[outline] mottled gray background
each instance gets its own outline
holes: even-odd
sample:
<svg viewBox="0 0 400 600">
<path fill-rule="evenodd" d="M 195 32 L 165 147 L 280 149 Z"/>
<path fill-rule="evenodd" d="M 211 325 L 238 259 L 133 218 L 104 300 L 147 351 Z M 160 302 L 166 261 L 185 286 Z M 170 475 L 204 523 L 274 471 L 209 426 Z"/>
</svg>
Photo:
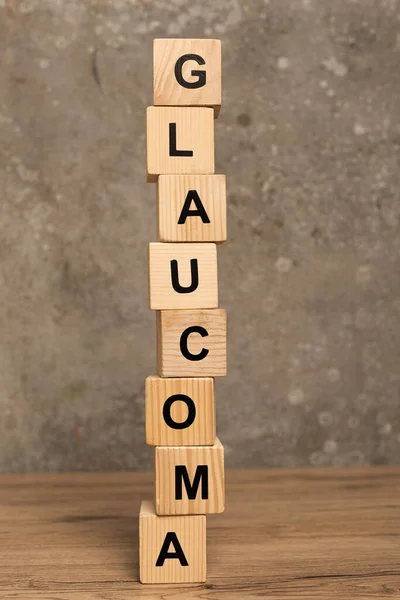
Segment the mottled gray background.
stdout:
<svg viewBox="0 0 400 600">
<path fill-rule="evenodd" d="M 0 0 L 0 286 L 0 469 L 6 471 L 149 468 L 153 451 L 145 446 L 143 382 L 155 365 L 154 315 L 147 309 L 147 243 L 155 238 L 155 186 L 145 183 L 145 106 L 152 103 L 152 38 L 157 37 L 217 37 L 222 39 L 224 105 L 216 125 L 217 172 L 227 174 L 229 190 L 229 242 L 219 249 L 220 304 L 229 310 L 229 377 L 217 381 L 218 426 L 229 466 L 271 466 L 380 464 L 400 462 L 399 388 L 400 384 L 400 201 L 400 1 L 366 0 L 164 1 Z"/>
</svg>

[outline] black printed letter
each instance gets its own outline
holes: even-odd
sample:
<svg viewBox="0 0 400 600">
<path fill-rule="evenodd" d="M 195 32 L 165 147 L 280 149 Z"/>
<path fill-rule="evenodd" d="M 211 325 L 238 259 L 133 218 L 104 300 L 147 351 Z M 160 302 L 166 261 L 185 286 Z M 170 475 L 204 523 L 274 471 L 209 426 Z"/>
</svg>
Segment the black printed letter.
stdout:
<svg viewBox="0 0 400 600">
<path fill-rule="evenodd" d="M 201 56 L 194 54 L 187 54 L 180 57 L 177 61 L 175 65 L 175 75 L 176 79 L 181 86 L 190 89 L 194 89 L 203 87 L 206 83 L 206 72 L 198 70 L 192 70 L 190 75 L 198 77 L 197 81 L 191 82 L 186 81 L 183 77 L 182 70 L 183 64 L 187 61 L 191 60 L 195 61 L 198 65 L 205 65 L 205 60 Z"/>
<path fill-rule="evenodd" d="M 167 532 L 166 536 L 164 541 L 156 563 L 156 567 L 162 567 L 166 559 L 179 559 L 181 566 L 188 566 L 187 560 L 175 532 Z M 176 551 L 174 552 L 169 552 L 168 550 L 171 543 Z"/>
<path fill-rule="evenodd" d="M 184 465 L 175 465 L 175 500 L 182 500 L 182 482 L 184 482 L 187 494 L 189 500 L 195 500 L 201 480 L 202 484 L 201 489 L 201 499 L 206 500 L 208 499 L 208 465 L 203 465 L 197 466 L 192 485 L 190 482 L 186 466 Z"/>
<path fill-rule="evenodd" d="M 169 156 L 193 157 L 193 150 L 178 150 L 176 147 L 177 142 L 176 141 L 176 123 L 169 123 Z"/>
<path fill-rule="evenodd" d="M 189 190 L 186 197 L 179 219 L 177 224 L 185 224 L 186 220 L 188 216 L 200 216 L 203 223 L 210 223 L 210 220 L 207 214 L 199 196 L 196 190 Z M 191 210 L 190 206 L 192 202 L 194 202 L 197 210 Z"/>
<path fill-rule="evenodd" d="M 188 342 L 188 338 L 191 333 L 197 333 L 201 335 L 201 337 L 207 337 L 208 333 L 206 329 L 200 326 L 191 326 L 184 330 L 185 331 L 181 334 L 180 343 L 180 349 L 182 354 L 187 360 L 194 361 L 199 361 L 204 359 L 209 354 L 209 350 L 204 348 L 197 354 L 193 354 L 189 352 L 187 342 Z"/>
<path fill-rule="evenodd" d="M 177 260 L 170 260 L 171 270 L 171 277 L 173 289 L 177 292 L 182 294 L 186 293 L 190 293 L 194 291 L 198 288 L 199 281 L 198 270 L 198 263 L 197 259 L 190 259 L 191 273 L 191 284 L 185 287 L 180 285 L 179 281 L 178 270 L 178 264 Z"/>
<path fill-rule="evenodd" d="M 163 417 L 166 424 L 171 428 L 179 430 L 180 429 L 184 429 L 190 427 L 193 423 L 195 419 L 196 415 L 196 408 L 194 403 L 192 399 L 186 395 L 182 394 L 174 394 L 167 399 L 164 404 L 163 409 Z M 179 423 L 173 420 L 171 414 L 171 408 L 174 402 L 179 401 L 183 402 L 187 405 L 188 411 L 188 415 L 185 421 Z"/>
</svg>

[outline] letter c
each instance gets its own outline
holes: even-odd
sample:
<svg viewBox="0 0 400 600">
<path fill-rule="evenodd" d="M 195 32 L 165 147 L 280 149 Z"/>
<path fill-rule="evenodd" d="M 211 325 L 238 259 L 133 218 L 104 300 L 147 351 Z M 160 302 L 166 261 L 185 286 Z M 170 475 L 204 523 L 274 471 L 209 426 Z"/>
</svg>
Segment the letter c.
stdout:
<svg viewBox="0 0 400 600">
<path fill-rule="evenodd" d="M 180 338 L 180 349 L 182 354 L 187 360 L 194 361 L 200 361 L 204 359 L 209 354 L 209 349 L 203 348 L 198 354 L 194 354 L 188 351 L 188 339 L 189 335 L 193 333 L 197 333 L 201 335 L 201 337 L 206 337 L 209 335 L 206 329 L 200 326 L 191 326 L 184 330 Z"/>
</svg>

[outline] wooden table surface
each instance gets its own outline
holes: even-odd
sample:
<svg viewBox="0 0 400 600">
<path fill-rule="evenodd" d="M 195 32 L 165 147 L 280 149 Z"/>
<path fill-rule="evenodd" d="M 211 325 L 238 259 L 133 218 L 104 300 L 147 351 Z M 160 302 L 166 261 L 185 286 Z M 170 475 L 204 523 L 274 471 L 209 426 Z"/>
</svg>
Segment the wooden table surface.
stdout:
<svg viewBox="0 0 400 600">
<path fill-rule="evenodd" d="M 152 495 L 153 475 L 149 473 L 0 475 L 0 600 L 130 600 L 139 598 L 159 600 L 189 600 L 330 599 L 400 598 L 400 467 L 358 469 L 252 470 L 227 472 L 227 508 L 225 514 L 208 517 L 208 578 L 206 584 L 145 586 L 138 583 L 138 514 L 140 501 Z"/>
</svg>

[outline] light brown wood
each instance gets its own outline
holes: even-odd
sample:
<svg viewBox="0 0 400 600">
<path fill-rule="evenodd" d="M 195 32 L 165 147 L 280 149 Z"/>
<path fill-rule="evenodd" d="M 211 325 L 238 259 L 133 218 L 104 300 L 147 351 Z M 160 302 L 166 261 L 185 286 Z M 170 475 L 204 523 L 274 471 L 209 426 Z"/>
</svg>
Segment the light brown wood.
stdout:
<svg viewBox="0 0 400 600">
<path fill-rule="evenodd" d="M 213 378 L 163 378 L 153 375 L 146 378 L 146 444 L 153 446 L 192 446 L 201 445 L 212 446 L 215 441 L 215 416 L 214 383 Z M 181 424 L 187 423 L 186 427 L 178 429 L 169 426 L 164 418 L 163 413 L 166 402 L 175 395 L 182 395 L 188 397 L 189 406 L 193 405 L 196 414 L 192 423 L 188 405 L 182 400 L 175 401 L 167 405 L 169 409 L 167 413 L 173 422 Z"/>
<path fill-rule="evenodd" d="M 177 310 L 157 311 L 156 325 L 157 337 L 157 374 L 162 377 L 208 377 L 225 376 L 227 368 L 226 349 L 226 311 L 222 309 L 210 309 L 208 310 Z M 186 339 L 187 350 L 192 356 L 202 358 L 199 360 L 191 360 L 184 356 L 181 350 L 181 341 Z M 192 327 L 200 328 L 201 333 L 196 332 L 188 333 Z"/>
<path fill-rule="evenodd" d="M 215 444 L 211 446 L 171 447 L 155 447 L 156 511 L 160 515 L 187 515 L 220 513 L 224 511 L 225 503 L 224 458 L 224 450 L 220 440 L 216 438 Z M 176 491 L 177 483 L 180 491 L 180 499 L 177 498 Z M 190 499 L 188 492 L 194 497 Z M 180 472 L 175 471 L 177 466 Z"/>
<path fill-rule="evenodd" d="M 218 286 L 217 263 L 217 252 L 215 244 L 184 244 L 174 243 L 170 244 L 157 242 L 149 244 L 149 304 L 151 310 L 170 309 L 183 309 L 214 308 L 218 307 Z M 172 261 L 175 261 L 177 280 L 173 280 L 174 265 Z M 194 291 L 187 291 L 192 287 Z"/>
<path fill-rule="evenodd" d="M 155 39 L 153 47 L 153 71 L 154 105 L 160 105 L 179 106 L 183 105 L 192 106 L 213 106 L 218 109 L 221 104 L 221 41 L 214 39 Z M 175 75 L 175 67 L 178 60 L 183 56 L 188 54 L 194 54 L 202 58 L 205 64 L 199 64 L 194 60 L 188 60 L 182 63 L 182 76 L 185 81 L 194 84 L 201 83 L 205 76 L 205 84 L 196 88 L 188 88 L 181 85 Z M 206 73 L 199 76 L 195 71 Z"/>
<path fill-rule="evenodd" d="M 214 159 L 214 122 L 212 109 L 203 107 L 147 107 L 147 180 L 154 183 L 160 174 L 174 174 L 179 173 L 183 174 L 196 173 L 210 174 L 215 172 Z M 170 124 L 176 124 L 176 149 L 180 151 L 191 151 L 193 156 L 170 156 L 170 137 L 169 128 Z"/>
<path fill-rule="evenodd" d="M 217 175 L 159 175 L 157 186 L 158 212 L 158 232 L 159 240 L 163 242 L 213 242 L 220 243 L 225 241 L 227 236 L 226 187 L 226 175 L 215 174 Z M 187 197 L 189 197 L 187 205 L 190 211 L 198 211 L 196 204 L 200 201 L 206 216 L 188 215 L 186 207 L 182 219 L 183 223 L 178 223 Z M 208 218 L 209 222 L 202 221 Z"/>
<path fill-rule="evenodd" d="M 143 501 L 140 512 L 139 537 L 140 582 L 148 584 L 153 583 L 181 583 L 202 582 L 206 581 L 206 516 L 186 516 L 182 517 L 172 516 L 161 517 L 156 515 L 153 502 Z M 177 557 L 166 557 L 166 553 L 176 554 Z M 164 558 L 157 567 L 160 556 Z"/>
<path fill-rule="evenodd" d="M 379 600 L 400 597 L 399 551 L 400 545 L 399 497 L 400 493 L 400 466 L 363 468 L 321 468 L 226 471 L 227 505 L 224 514 L 207 517 L 207 584 L 143 585 L 139 583 L 138 517 L 141 501 L 152 496 L 154 473 L 102 473 L 0 475 L 0 600 L 339 600 Z"/>
</svg>

